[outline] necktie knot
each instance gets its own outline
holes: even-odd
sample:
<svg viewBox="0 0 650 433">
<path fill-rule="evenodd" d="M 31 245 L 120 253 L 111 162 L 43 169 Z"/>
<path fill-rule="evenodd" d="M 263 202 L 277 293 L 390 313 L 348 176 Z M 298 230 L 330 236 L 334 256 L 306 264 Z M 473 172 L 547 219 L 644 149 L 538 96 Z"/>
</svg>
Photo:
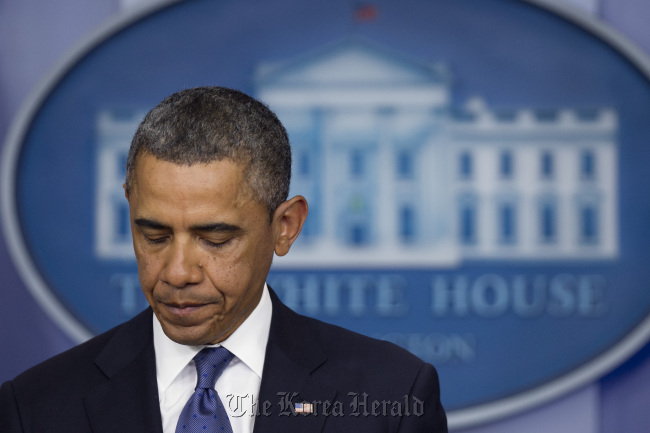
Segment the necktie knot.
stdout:
<svg viewBox="0 0 650 433">
<path fill-rule="evenodd" d="M 233 358 L 233 354 L 223 347 L 218 347 L 216 348 L 206 348 L 200 351 L 194 358 L 194 360 L 197 372 L 197 389 L 202 388 L 213 389 L 216 382 Z"/>
<path fill-rule="evenodd" d="M 175 433 L 202 433 L 209 432 L 232 433 L 232 429 L 226 412 L 214 387 L 217 380 L 234 357 L 228 350 L 222 347 L 208 348 L 202 350 L 194 357 L 194 361 L 198 377 L 196 390 L 188 401 L 180 414 Z"/>
</svg>

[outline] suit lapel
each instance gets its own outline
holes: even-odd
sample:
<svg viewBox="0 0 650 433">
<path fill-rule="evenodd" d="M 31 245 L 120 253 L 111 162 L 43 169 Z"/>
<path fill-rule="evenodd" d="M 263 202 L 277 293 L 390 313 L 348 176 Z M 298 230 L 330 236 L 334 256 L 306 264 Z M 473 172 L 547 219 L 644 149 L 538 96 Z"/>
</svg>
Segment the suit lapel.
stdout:
<svg viewBox="0 0 650 433">
<path fill-rule="evenodd" d="M 262 433 L 279 431 L 288 432 L 320 432 L 327 417 L 322 414 L 323 402 L 334 402 L 336 395 L 336 389 L 315 377 L 314 373 L 327 362 L 327 358 L 307 324 L 295 313 L 282 304 L 272 290 L 270 290 L 273 307 L 273 313 L 259 397 L 259 415 L 255 421 L 254 433 Z M 300 414 L 294 412 L 294 404 L 304 402 L 317 402 L 314 407 L 316 414 Z"/>
<path fill-rule="evenodd" d="M 85 399 L 87 413 L 94 432 L 99 433 L 113 433 L 118 431 L 123 433 L 162 432 L 162 428 L 158 397 L 152 325 L 152 310 L 147 310 L 119 329 L 94 362 L 107 377 L 107 381 L 93 390 Z"/>
</svg>

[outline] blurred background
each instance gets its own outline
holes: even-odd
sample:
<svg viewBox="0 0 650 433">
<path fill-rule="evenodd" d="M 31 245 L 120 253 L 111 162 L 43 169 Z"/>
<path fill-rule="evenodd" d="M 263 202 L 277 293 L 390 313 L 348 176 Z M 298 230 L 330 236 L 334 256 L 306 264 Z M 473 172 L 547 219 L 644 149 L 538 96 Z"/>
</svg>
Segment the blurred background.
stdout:
<svg viewBox="0 0 650 433">
<path fill-rule="evenodd" d="M 649 9 L 642 0 L 464 0 L 339 2 L 258 1 L 63 0 L 54 3 L 31 0 L 0 0 L 0 137 L 4 137 L 1 180 L 3 230 L 0 236 L 0 345 L 0 381 L 8 380 L 27 368 L 129 318 L 147 304 L 139 293 L 122 190 L 124 156 L 132 133 L 145 112 L 171 92 L 196 85 L 223 85 L 243 90 L 270 105 L 288 128 L 294 151 L 292 193 L 305 195 L 310 203 L 310 218 L 292 254 L 276 262 L 268 281 L 286 303 L 299 312 L 402 345 L 438 367 L 452 430 L 466 433 L 563 432 L 605 433 L 649 431 L 650 419 L 649 285 L 650 193 L 645 173 L 650 162 Z"/>
</svg>

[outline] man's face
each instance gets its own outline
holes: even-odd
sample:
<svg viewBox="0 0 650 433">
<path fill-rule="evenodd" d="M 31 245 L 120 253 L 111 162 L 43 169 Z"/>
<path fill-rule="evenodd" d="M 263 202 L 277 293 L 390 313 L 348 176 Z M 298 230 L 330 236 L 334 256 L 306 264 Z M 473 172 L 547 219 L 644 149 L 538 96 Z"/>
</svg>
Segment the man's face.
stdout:
<svg viewBox="0 0 650 433">
<path fill-rule="evenodd" d="M 245 181 L 242 168 L 231 160 L 185 166 L 163 161 L 145 153 L 138 156 L 134 182 L 127 196 L 130 207 L 131 226 L 141 285 L 147 299 L 168 337 L 179 344 L 198 345 L 220 342 L 229 336 L 246 318 L 258 304 L 271 263 L 277 234 L 276 225 L 270 223 L 267 207 L 258 202 Z"/>
</svg>

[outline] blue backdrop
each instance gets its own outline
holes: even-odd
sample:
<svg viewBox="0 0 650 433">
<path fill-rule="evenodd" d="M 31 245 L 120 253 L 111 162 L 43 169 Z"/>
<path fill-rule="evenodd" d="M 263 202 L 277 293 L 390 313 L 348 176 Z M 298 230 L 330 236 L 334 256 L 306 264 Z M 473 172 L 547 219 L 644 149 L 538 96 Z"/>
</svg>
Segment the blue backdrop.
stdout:
<svg viewBox="0 0 650 433">
<path fill-rule="evenodd" d="M 618 215 L 621 220 L 616 259 L 520 261 L 465 259 L 452 268 L 435 266 L 422 270 L 400 268 L 351 270 L 281 269 L 273 275 L 281 295 L 289 290 L 282 283 L 288 276 L 343 279 L 362 273 L 376 279 L 398 275 L 405 281 L 408 316 L 379 320 L 371 315 L 313 313 L 317 316 L 369 334 L 432 332 L 473 336 L 480 361 L 469 366 L 439 363 L 445 391 L 445 404 L 452 410 L 518 393 L 565 374 L 607 350 L 647 315 L 648 303 L 646 257 L 648 201 L 643 173 L 648 157 L 645 144 L 648 128 L 643 121 L 649 110 L 647 79 L 625 58 L 592 34 L 545 11 L 513 1 L 416 2 L 410 8 L 390 2 L 375 2 L 377 16 L 369 21 L 356 19 L 349 3 L 326 3 L 257 5 L 252 11 L 249 4 L 197 1 L 183 3 L 150 15 L 93 47 L 52 87 L 33 117 L 17 152 L 16 207 L 26 245 L 42 278 L 77 320 L 94 334 L 127 318 L 122 292 L 111 285 L 113 275 L 135 273 L 134 263 L 127 260 L 98 260 L 94 253 L 94 205 L 99 113 L 105 111 L 133 113 L 151 106 L 171 91 L 188 86 L 218 83 L 256 94 L 255 72 L 261 63 L 288 61 L 352 37 L 370 41 L 389 51 L 402 53 L 420 63 L 447 62 L 453 77 L 449 107 L 456 109 L 477 94 L 496 108 L 613 108 L 618 115 Z M 431 286 L 436 277 L 477 279 L 494 274 L 511 283 L 516 276 L 552 278 L 561 275 L 602 277 L 605 282 L 602 303 L 608 309 L 597 317 L 579 316 L 576 308 L 565 317 L 548 317 L 546 313 L 524 321 L 509 309 L 493 320 L 471 314 L 467 317 L 437 317 L 431 314 Z M 2 307 L 7 325 L 18 324 L 31 335 L 47 335 L 41 339 L 51 350 L 25 343 L 23 334 L 8 331 L 4 338 L 12 347 L 24 347 L 24 357 L 1 359 L 8 378 L 33 361 L 71 344 L 45 317 L 41 324 L 23 318 L 43 316 L 26 295 L 3 250 L 7 290 L 13 301 Z M 604 388 L 614 390 L 627 377 L 625 367 L 604 380 Z M 643 351 L 628 364 L 636 369 L 645 360 Z M 521 355 L 540 352 L 521 363 Z M 296 302 L 295 308 L 308 310 L 304 303 Z M 546 357 L 549 352 L 563 355 Z"/>
</svg>

